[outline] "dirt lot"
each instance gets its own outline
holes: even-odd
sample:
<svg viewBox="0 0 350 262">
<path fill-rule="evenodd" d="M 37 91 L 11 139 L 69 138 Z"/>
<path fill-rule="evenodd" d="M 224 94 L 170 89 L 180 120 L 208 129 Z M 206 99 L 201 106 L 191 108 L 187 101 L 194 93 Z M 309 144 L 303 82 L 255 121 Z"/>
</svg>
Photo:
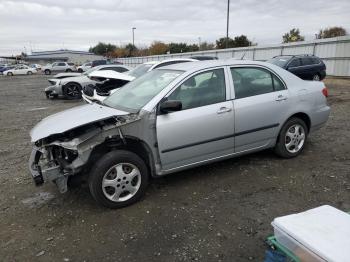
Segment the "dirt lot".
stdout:
<svg viewBox="0 0 350 262">
<path fill-rule="evenodd" d="M 150 186 L 144 199 L 135 205 L 119 210 L 110 210 L 98 207 L 85 187 L 77 188 L 61 195 L 52 184 L 46 184 L 41 187 L 35 187 L 27 169 L 28 156 L 31 150 L 29 131 L 39 120 L 53 113 L 83 103 L 60 100 L 47 100 L 42 92 L 47 83 L 45 76 L 25 76 L 21 77 L 0 77 L 0 138 L 0 261 L 193 261 L 263 261 L 265 247 L 264 239 L 274 232 L 270 224 L 274 217 L 301 211 L 327 203 L 344 210 L 350 210 L 350 80 L 326 80 L 330 93 L 329 101 L 332 107 L 332 112 L 327 126 L 310 136 L 303 154 L 295 159 L 285 160 L 277 158 L 272 152 L 268 151 L 225 161 L 154 180 Z"/>
</svg>

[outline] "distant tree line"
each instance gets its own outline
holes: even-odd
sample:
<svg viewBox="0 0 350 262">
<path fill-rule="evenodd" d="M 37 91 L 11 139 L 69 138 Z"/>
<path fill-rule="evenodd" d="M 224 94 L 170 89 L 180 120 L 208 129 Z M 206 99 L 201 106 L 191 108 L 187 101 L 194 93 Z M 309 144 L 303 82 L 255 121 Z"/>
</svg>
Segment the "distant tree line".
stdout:
<svg viewBox="0 0 350 262">
<path fill-rule="evenodd" d="M 223 37 L 217 40 L 213 43 L 203 42 L 199 44 L 175 43 L 174 42 L 166 43 L 159 41 L 154 41 L 150 46 L 144 47 L 137 47 L 130 43 L 123 46 L 119 46 L 108 43 L 99 42 L 96 46 L 90 47 L 89 51 L 98 55 L 102 55 L 110 57 L 126 57 L 137 56 L 160 55 L 170 53 L 181 53 L 219 49 L 242 47 L 257 45 L 247 38 L 246 34 L 232 38 Z M 319 39 L 348 35 L 345 29 L 341 27 L 328 27 L 330 28 L 321 29 L 317 35 L 316 33 L 316 38 Z M 293 28 L 282 36 L 282 43 L 286 43 L 304 41 L 305 37 L 301 35 L 299 28 Z"/>
</svg>

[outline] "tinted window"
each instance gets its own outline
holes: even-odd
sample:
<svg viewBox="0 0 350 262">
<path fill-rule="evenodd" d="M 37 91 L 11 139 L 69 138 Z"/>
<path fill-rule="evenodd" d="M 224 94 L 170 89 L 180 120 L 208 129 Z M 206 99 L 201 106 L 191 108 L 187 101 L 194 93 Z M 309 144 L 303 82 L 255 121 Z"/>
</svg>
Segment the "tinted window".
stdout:
<svg viewBox="0 0 350 262">
<path fill-rule="evenodd" d="M 301 65 L 300 59 L 299 58 L 296 58 L 292 59 L 290 63 L 289 62 L 288 67 L 291 67 L 289 68 L 293 67 L 297 67 Z"/>
<path fill-rule="evenodd" d="M 302 62 L 302 64 L 303 66 L 308 65 L 312 65 L 313 63 L 313 62 L 312 58 L 308 57 L 303 57 L 305 58 L 301 58 Z"/>
<path fill-rule="evenodd" d="M 311 58 L 312 64 L 319 64 L 321 61 L 317 58 L 315 57 L 313 57 Z"/>
<path fill-rule="evenodd" d="M 68 65 L 73 66 L 74 66 L 74 63 L 68 63 Z"/>
<path fill-rule="evenodd" d="M 207 71 L 196 75 L 192 77 L 187 80 L 176 89 L 168 98 L 170 100 L 178 100 L 182 102 L 182 109 L 188 109 L 207 105 L 222 102 L 226 100 L 226 89 L 224 73 L 224 69 L 214 69 L 216 70 Z"/>
<path fill-rule="evenodd" d="M 234 83 L 235 95 L 236 98 L 241 98 L 253 96 L 271 92 L 275 91 L 273 87 L 274 84 L 272 76 L 270 72 L 264 69 L 258 68 L 231 68 L 231 72 Z"/>
<path fill-rule="evenodd" d="M 65 66 L 67 64 L 63 63 L 58 63 L 58 66 Z"/>
</svg>

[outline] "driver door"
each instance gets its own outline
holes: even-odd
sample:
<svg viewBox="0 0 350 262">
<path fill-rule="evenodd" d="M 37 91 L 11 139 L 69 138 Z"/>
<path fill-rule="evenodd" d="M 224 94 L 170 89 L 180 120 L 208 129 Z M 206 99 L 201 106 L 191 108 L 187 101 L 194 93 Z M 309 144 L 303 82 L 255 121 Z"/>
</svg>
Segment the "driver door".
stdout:
<svg viewBox="0 0 350 262">
<path fill-rule="evenodd" d="M 230 88 L 226 85 L 225 68 L 218 68 L 200 72 L 195 75 L 188 78 L 165 99 L 182 101 L 182 110 L 165 114 L 158 114 L 156 122 L 158 146 L 163 171 L 175 169 L 216 158 L 234 152 L 234 121 L 233 102 L 227 100 Z"/>
</svg>

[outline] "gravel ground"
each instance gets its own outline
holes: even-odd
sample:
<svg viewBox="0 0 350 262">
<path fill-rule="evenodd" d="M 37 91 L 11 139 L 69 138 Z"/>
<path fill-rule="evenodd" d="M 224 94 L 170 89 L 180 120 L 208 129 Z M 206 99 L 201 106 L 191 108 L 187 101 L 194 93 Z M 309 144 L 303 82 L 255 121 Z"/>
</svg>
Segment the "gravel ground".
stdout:
<svg viewBox="0 0 350 262">
<path fill-rule="evenodd" d="M 31 147 L 28 131 L 45 116 L 78 105 L 82 101 L 47 100 L 42 91 L 48 83 L 46 76 L 0 77 L 0 143 L 0 257 L 2 261 L 208 261 L 262 261 L 266 247 L 264 240 L 274 232 L 270 224 L 274 217 L 301 211 L 327 203 L 344 210 L 350 210 L 350 115 L 350 80 L 330 79 L 325 81 L 329 89 L 332 112 L 326 127 L 310 136 L 303 154 L 296 158 L 288 160 L 279 159 L 270 150 L 190 170 L 158 179 L 153 180 L 143 200 L 132 206 L 118 210 L 110 210 L 98 207 L 85 187 L 76 188 L 61 195 L 51 183 L 35 188 L 27 168 Z"/>
</svg>

